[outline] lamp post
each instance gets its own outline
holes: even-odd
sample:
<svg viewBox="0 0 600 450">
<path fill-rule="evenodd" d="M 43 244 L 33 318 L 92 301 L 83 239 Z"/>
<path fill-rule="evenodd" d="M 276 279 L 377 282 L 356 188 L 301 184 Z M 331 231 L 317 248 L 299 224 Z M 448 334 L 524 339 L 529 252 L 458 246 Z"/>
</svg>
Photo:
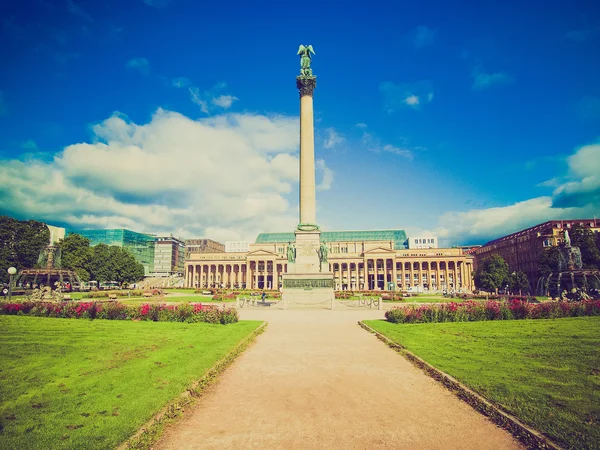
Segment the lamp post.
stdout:
<svg viewBox="0 0 600 450">
<path fill-rule="evenodd" d="M 8 267 L 7 271 L 9 275 L 9 280 L 8 297 L 8 301 L 10 302 L 12 298 L 12 294 L 13 276 L 17 273 L 17 269 L 14 267 Z"/>
</svg>

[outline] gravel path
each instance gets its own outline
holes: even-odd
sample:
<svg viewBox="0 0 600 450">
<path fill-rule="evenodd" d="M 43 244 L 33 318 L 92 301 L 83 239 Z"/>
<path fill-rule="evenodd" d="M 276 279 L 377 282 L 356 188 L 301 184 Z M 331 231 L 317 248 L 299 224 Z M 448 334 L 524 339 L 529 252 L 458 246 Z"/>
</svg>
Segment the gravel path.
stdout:
<svg viewBox="0 0 600 450">
<path fill-rule="evenodd" d="M 516 449 L 521 447 L 508 433 L 500 429 L 413 366 L 402 357 L 357 325 L 359 319 L 383 318 L 382 311 L 260 311 L 242 310 L 241 319 L 265 320 L 269 322 L 267 329 L 226 371 L 218 382 L 186 413 L 184 418 L 166 430 L 155 449 L 371 449 L 375 448 L 454 449 Z"/>
</svg>

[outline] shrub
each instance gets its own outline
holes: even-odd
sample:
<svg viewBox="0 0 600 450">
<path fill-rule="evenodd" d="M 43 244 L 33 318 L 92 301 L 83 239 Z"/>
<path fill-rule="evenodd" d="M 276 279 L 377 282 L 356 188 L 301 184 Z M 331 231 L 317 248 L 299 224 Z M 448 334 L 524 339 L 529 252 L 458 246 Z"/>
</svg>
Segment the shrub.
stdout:
<svg viewBox="0 0 600 450">
<path fill-rule="evenodd" d="M 393 308 L 385 313 L 386 320 L 393 323 L 416 323 L 439 322 L 456 322 L 491 320 L 510 320 L 555 318 L 585 316 L 600 316 L 600 300 L 586 300 L 578 302 L 557 302 L 535 303 L 526 302 L 519 299 L 512 299 L 506 302 L 501 302 L 490 300 L 486 303 L 470 301 L 459 303 L 449 303 L 438 305 L 412 305 Z"/>
<path fill-rule="evenodd" d="M 206 322 L 218 324 L 225 324 L 237 322 L 239 318 L 237 310 L 230 308 L 220 308 L 215 305 L 189 304 L 172 305 L 158 304 L 144 304 L 137 306 L 129 306 L 116 302 L 62 302 L 58 303 L 46 302 L 27 302 L 23 303 L 0 303 L 0 314 L 9 315 L 26 315 L 46 317 L 118 320 L 175 321 L 180 322 Z"/>
</svg>

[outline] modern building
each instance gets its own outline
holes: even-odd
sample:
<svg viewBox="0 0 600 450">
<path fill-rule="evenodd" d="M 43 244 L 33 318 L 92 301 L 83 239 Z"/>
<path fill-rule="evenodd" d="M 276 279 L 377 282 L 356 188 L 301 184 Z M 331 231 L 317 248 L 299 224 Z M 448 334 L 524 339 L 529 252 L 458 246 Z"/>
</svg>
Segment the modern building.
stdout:
<svg viewBox="0 0 600 450">
<path fill-rule="evenodd" d="M 222 243 L 209 239 L 188 239 L 184 241 L 186 250 L 186 254 L 191 252 L 195 253 L 216 252 L 225 252 L 225 247 Z"/>
<path fill-rule="evenodd" d="M 90 245 L 94 246 L 101 243 L 111 246 L 118 246 L 127 249 L 134 257 L 139 262 L 144 266 L 144 272 L 146 276 L 150 275 L 154 270 L 155 250 L 154 236 L 153 235 L 134 232 L 126 229 L 105 229 L 103 230 L 69 230 L 68 234 L 76 233 L 90 240 Z"/>
<path fill-rule="evenodd" d="M 250 247 L 250 243 L 246 241 L 226 241 L 225 244 L 225 252 L 229 253 L 244 252 L 248 252 Z"/>
<path fill-rule="evenodd" d="M 154 271 L 150 274 L 154 277 L 180 276 L 183 274 L 185 255 L 185 245 L 184 241 L 171 236 L 159 236 L 155 237 L 154 266 Z"/>
<path fill-rule="evenodd" d="M 437 248 L 438 248 L 438 241 L 437 237 L 430 235 L 426 235 L 428 236 L 422 235 L 424 236 L 418 236 L 407 238 L 408 246 L 411 249 Z"/>
<path fill-rule="evenodd" d="M 446 290 L 467 291 L 473 288 L 472 276 L 473 256 L 463 254 L 462 249 L 440 249 L 436 248 L 414 249 L 408 248 L 407 236 L 403 230 L 382 230 L 378 231 L 343 231 L 321 232 L 321 239 L 328 247 L 328 267 L 322 270 L 333 272 L 336 290 L 397 290 L 437 292 Z M 255 243 L 250 244 L 247 252 L 228 253 L 190 252 L 185 262 L 185 286 L 190 287 L 217 287 L 259 289 L 280 289 L 282 274 L 287 273 L 287 250 L 289 244 L 296 241 L 293 233 L 263 233 L 258 235 Z"/>
<path fill-rule="evenodd" d="M 474 250 L 475 260 L 475 267 L 485 259 L 493 255 L 500 255 L 507 262 L 510 272 L 521 271 L 527 275 L 531 286 L 535 287 L 540 276 L 539 269 L 540 254 L 547 248 L 558 245 L 564 241 L 564 231 L 569 230 L 575 225 L 580 225 L 590 229 L 594 232 L 600 232 L 600 223 L 594 219 L 574 219 L 572 220 L 555 220 L 542 223 L 534 226 L 491 241 Z"/>
</svg>

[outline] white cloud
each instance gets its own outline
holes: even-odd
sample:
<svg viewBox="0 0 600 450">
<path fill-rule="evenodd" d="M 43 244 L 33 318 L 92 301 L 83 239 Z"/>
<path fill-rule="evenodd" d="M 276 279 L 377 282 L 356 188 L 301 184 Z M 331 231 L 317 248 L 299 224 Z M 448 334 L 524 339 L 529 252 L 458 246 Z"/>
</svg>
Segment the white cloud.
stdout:
<svg viewBox="0 0 600 450">
<path fill-rule="evenodd" d="M 227 87 L 226 83 L 220 82 L 207 91 L 201 91 L 197 86 L 191 86 L 188 88 L 192 102 L 199 106 L 200 106 L 201 111 L 208 114 L 214 110 L 213 106 L 224 109 L 227 109 L 231 107 L 234 101 L 238 100 L 238 98 L 232 95 L 224 95 L 219 92 Z"/>
<path fill-rule="evenodd" d="M 67 0 L 66 3 L 68 12 L 74 15 L 76 15 L 83 18 L 84 19 L 89 22 L 93 22 L 93 18 L 79 6 L 80 5 L 75 4 L 74 0 Z"/>
<path fill-rule="evenodd" d="M 371 133 L 364 132 L 362 138 L 362 144 L 366 150 L 376 153 L 380 153 L 385 152 L 401 156 L 411 161 L 415 158 L 411 150 L 407 149 L 403 149 L 399 147 L 389 144 L 382 144 L 379 138 L 378 138 Z"/>
<path fill-rule="evenodd" d="M 357 123 L 355 126 L 362 129 L 366 129 L 368 127 L 366 123 Z"/>
<path fill-rule="evenodd" d="M 27 140 L 21 144 L 21 148 L 24 149 L 37 151 L 38 149 L 38 147 L 34 140 Z"/>
<path fill-rule="evenodd" d="M 589 218 L 600 213 L 600 143 L 581 147 L 567 159 L 569 168 L 568 179 L 558 186 L 551 195 L 534 198 L 506 206 L 483 209 L 476 209 L 464 212 L 449 212 L 440 216 L 438 229 L 436 231 L 440 238 L 449 239 L 455 242 L 484 243 L 491 240 L 549 220 L 584 218 Z M 559 182 L 557 177 L 547 182 L 548 187 Z"/>
<path fill-rule="evenodd" d="M 432 45 L 436 37 L 437 31 L 430 28 L 426 26 L 419 26 L 412 32 L 413 38 L 413 43 L 415 48 L 419 49 L 426 46 Z"/>
<path fill-rule="evenodd" d="M 400 156 L 406 157 L 409 161 L 413 161 L 414 157 L 411 151 L 406 149 L 402 149 L 398 147 L 388 144 L 387 144 L 382 147 L 383 151 L 391 153 Z"/>
<path fill-rule="evenodd" d="M 90 143 L 79 143 L 68 146 L 50 161 L 32 158 L 26 161 L 4 160 L 0 166 L 0 209 L 52 222 L 61 221 L 75 227 L 123 227 L 143 232 L 171 232 L 182 237 L 205 236 L 216 239 L 235 238 L 253 240 L 258 232 L 292 229 L 296 223 L 295 206 L 291 208 L 287 196 L 298 183 L 298 117 L 246 114 L 228 114 L 194 121 L 180 114 L 159 109 L 148 124 L 136 124 L 123 115 L 116 114 L 91 128 L 94 134 Z M 323 176 L 320 189 L 328 189 L 334 176 L 322 162 L 318 164 Z"/>
<path fill-rule="evenodd" d="M 0 92 L 0 116 L 5 115 L 7 115 L 8 111 L 8 108 L 6 103 L 4 99 L 4 94 L 1 89 Z"/>
<path fill-rule="evenodd" d="M 127 68 L 138 70 L 142 74 L 146 76 L 150 75 L 150 65 L 147 59 L 142 57 L 137 57 L 128 61 L 126 65 Z"/>
<path fill-rule="evenodd" d="M 172 84 L 174 87 L 181 88 L 186 87 L 191 84 L 191 82 L 188 78 L 184 77 L 179 77 L 172 80 Z"/>
<path fill-rule="evenodd" d="M 238 98 L 234 96 L 228 95 L 220 95 L 220 96 L 212 99 L 212 103 L 217 106 L 222 107 L 220 108 L 226 109 L 230 108 L 234 101 L 238 100 Z"/>
<path fill-rule="evenodd" d="M 323 146 L 328 149 L 332 148 L 340 144 L 345 140 L 343 136 L 336 132 L 334 128 L 327 128 L 325 131 L 326 135 Z"/>
<path fill-rule="evenodd" d="M 397 84 L 389 81 L 380 83 L 379 89 L 383 96 L 383 101 L 384 109 L 389 113 L 402 109 L 409 108 L 415 110 L 419 109 L 425 103 L 421 100 L 426 98 L 428 103 L 432 101 L 434 96 L 432 84 L 429 80 L 422 80 L 414 83 Z"/>
<path fill-rule="evenodd" d="M 475 69 L 472 74 L 473 78 L 472 90 L 484 90 L 496 85 L 503 85 L 512 83 L 516 80 L 504 72 L 486 73 L 479 70 L 480 69 Z"/>
<path fill-rule="evenodd" d="M 190 99 L 191 97 L 192 102 L 199 106 L 202 112 L 207 113 L 209 112 L 208 105 L 208 101 L 204 100 L 201 93 L 199 88 L 194 86 L 193 87 L 189 87 Z"/>
<path fill-rule="evenodd" d="M 321 174 L 322 178 L 321 182 L 316 187 L 317 190 L 329 190 L 333 184 L 334 174 L 332 170 L 327 167 L 323 159 L 318 159 L 320 160 L 316 160 L 315 165 L 316 172 Z"/>
<path fill-rule="evenodd" d="M 404 103 L 405 103 L 410 106 L 415 106 L 415 107 L 419 105 L 420 101 L 419 102 L 419 97 L 415 95 L 410 95 L 404 99 Z"/>
</svg>

